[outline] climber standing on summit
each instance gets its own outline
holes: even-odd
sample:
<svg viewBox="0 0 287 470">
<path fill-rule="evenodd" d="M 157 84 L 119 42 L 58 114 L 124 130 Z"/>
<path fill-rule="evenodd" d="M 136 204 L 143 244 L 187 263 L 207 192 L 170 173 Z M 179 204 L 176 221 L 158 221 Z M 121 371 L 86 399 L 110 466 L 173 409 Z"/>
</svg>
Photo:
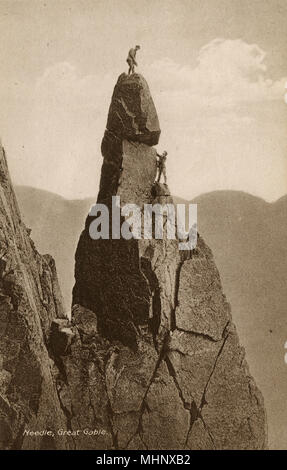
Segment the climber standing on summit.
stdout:
<svg viewBox="0 0 287 470">
<path fill-rule="evenodd" d="M 130 49 L 128 54 L 127 61 L 129 68 L 128 75 L 133 74 L 134 74 L 134 67 L 138 65 L 135 58 L 136 58 L 136 53 L 140 48 L 140 46 L 136 44 L 135 48 Z"/>
</svg>

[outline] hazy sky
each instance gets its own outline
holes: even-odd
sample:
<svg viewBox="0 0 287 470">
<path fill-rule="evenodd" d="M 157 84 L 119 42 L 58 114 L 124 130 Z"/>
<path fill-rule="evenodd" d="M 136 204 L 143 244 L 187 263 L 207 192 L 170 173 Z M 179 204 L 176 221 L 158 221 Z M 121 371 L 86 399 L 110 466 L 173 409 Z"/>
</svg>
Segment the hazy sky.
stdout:
<svg viewBox="0 0 287 470">
<path fill-rule="evenodd" d="M 189 199 L 201 193 L 222 189 L 243 190 L 272 201 L 287 193 L 287 105 L 284 101 L 285 85 L 287 78 L 287 0 L 21 0 L 0 0 L 1 71 L 0 78 L 0 134 L 8 155 L 10 170 L 15 183 L 40 187 L 70 198 L 93 196 L 97 193 L 101 163 L 100 143 L 104 132 L 110 99 L 118 75 L 127 69 L 126 58 L 129 48 L 136 44 L 142 45 L 138 55 L 139 71 L 147 79 L 158 111 L 162 132 L 158 150 L 169 150 L 168 178 L 172 193 Z"/>
</svg>

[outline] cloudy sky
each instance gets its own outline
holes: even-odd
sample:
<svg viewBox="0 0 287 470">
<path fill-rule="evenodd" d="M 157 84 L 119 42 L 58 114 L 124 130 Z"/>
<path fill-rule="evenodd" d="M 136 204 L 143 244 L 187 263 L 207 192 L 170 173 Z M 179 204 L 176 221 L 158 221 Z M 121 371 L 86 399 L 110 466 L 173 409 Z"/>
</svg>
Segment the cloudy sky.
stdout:
<svg viewBox="0 0 287 470">
<path fill-rule="evenodd" d="M 114 85 L 119 74 L 126 70 L 127 50 L 136 43 L 142 45 L 138 55 L 139 71 L 147 79 L 158 111 L 162 132 L 158 150 L 169 150 L 168 178 L 172 193 L 187 198 L 218 189 L 242 190 L 272 201 L 287 193 L 287 104 L 283 101 L 287 79 L 287 0 L 24 0 L 0 0 L 1 73 L 0 78 L 0 134 L 8 155 L 10 170 L 15 183 L 39 187 L 69 198 L 83 198 L 97 194 L 101 162 L 100 145 L 106 122 L 108 108 Z"/>
</svg>

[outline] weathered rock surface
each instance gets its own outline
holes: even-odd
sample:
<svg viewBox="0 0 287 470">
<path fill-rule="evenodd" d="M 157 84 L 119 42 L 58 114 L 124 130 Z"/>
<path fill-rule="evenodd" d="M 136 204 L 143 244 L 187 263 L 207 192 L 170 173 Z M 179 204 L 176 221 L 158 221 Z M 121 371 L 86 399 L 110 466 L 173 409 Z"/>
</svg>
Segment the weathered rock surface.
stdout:
<svg viewBox="0 0 287 470">
<path fill-rule="evenodd" d="M 160 130 L 159 123 L 156 110 L 146 80 L 139 74 L 134 74 L 129 76 L 124 73 L 119 76 L 118 81 L 115 87 L 110 106 L 107 123 L 107 130 L 122 139 L 144 143 L 148 145 L 155 145 L 159 142 Z"/>
<path fill-rule="evenodd" d="M 8 171 L 4 149 L 0 147 L 0 154 L 0 313 L 0 448 L 8 449 L 15 448 L 30 449 L 47 448 L 62 448 L 69 445 L 67 438 L 59 439 L 56 435 L 54 440 L 46 436 L 25 437 L 24 430 L 36 430 L 66 428 L 66 417 L 61 409 L 53 373 L 54 363 L 48 352 L 47 345 L 49 341 L 51 321 L 57 318 L 64 318 L 64 312 L 53 259 L 48 255 L 41 256 L 36 250 L 30 236 L 30 230 L 26 228 L 21 219 Z"/>
<path fill-rule="evenodd" d="M 266 445 L 266 420 L 262 396 L 250 374 L 231 317 L 230 308 L 222 291 L 220 279 L 210 250 L 199 235 L 197 247 L 192 251 L 179 251 L 178 240 L 147 238 L 93 240 L 88 232 L 95 216 L 88 215 L 76 252 L 75 281 L 71 322 L 64 316 L 54 263 L 50 256 L 39 255 L 20 216 L 8 173 L 4 151 L 0 155 L 0 217 L 1 221 L 0 248 L 0 447 L 12 449 L 263 449 Z M 113 207 L 112 196 L 120 196 L 120 204 L 137 203 L 143 216 L 144 203 L 173 203 L 167 186 L 154 183 L 156 172 L 156 151 L 151 146 L 159 138 L 159 126 L 147 86 L 140 76 L 120 77 L 113 96 L 108 119 L 108 127 L 102 143 L 103 163 L 98 202 Z M 125 98 L 123 127 L 118 123 L 119 103 L 121 97 Z M 24 431 L 49 430 L 53 436 L 24 435 Z M 149 116 L 144 127 L 138 117 L 147 110 Z M 168 222 L 163 216 L 163 227 Z"/>
<path fill-rule="evenodd" d="M 196 249 L 192 251 L 179 251 L 178 240 L 134 239 L 92 240 L 88 231 L 94 217 L 89 216 L 79 241 L 76 257 L 72 320 L 75 330 L 79 332 L 71 347 L 72 353 L 64 357 L 65 372 L 77 395 L 66 387 L 65 394 L 74 411 L 73 419 L 84 423 L 95 423 L 107 433 L 98 440 L 83 441 L 77 445 L 91 448 L 164 449 L 263 449 L 266 445 L 266 420 L 262 396 L 249 372 L 231 317 L 230 308 L 222 291 L 220 279 L 210 250 L 199 235 Z M 156 173 L 156 151 L 143 143 L 130 141 L 127 137 L 106 133 L 102 145 L 104 159 L 98 200 L 112 207 L 111 196 L 120 196 L 122 208 L 127 203 L 137 203 L 143 212 L 144 203 L 173 203 L 169 190 L 164 184 L 154 184 Z M 112 103 L 108 120 L 118 119 Z M 94 323 L 94 334 L 88 333 Z"/>
</svg>

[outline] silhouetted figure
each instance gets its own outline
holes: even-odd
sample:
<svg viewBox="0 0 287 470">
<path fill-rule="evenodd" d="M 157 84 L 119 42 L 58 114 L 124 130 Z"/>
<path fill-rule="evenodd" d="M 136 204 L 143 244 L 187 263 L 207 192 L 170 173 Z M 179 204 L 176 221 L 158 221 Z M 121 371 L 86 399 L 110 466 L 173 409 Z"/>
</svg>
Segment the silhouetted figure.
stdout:
<svg viewBox="0 0 287 470">
<path fill-rule="evenodd" d="M 157 153 L 158 161 L 157 159 L 158 175 L 157 181 L 159 184 L 161 177 L 162 174 L 164 178 L 164 184 L 167 184 L 166 166 L 166 162 L 168 153 L 165 150 L 162 155 L 158 154 Z"/>
<path fill-rule="evenodd" d="M 135 58 L 136 58 L 136 53 L 140 48 L 140 46 L 136 44 L 135 48 L 130 49 L 129 54 L 128 52 L 127 62 L 129 66 L 128 76 L 129 75 L 134 73 L 134 67 L 138 65 Z"/>
</svg>

